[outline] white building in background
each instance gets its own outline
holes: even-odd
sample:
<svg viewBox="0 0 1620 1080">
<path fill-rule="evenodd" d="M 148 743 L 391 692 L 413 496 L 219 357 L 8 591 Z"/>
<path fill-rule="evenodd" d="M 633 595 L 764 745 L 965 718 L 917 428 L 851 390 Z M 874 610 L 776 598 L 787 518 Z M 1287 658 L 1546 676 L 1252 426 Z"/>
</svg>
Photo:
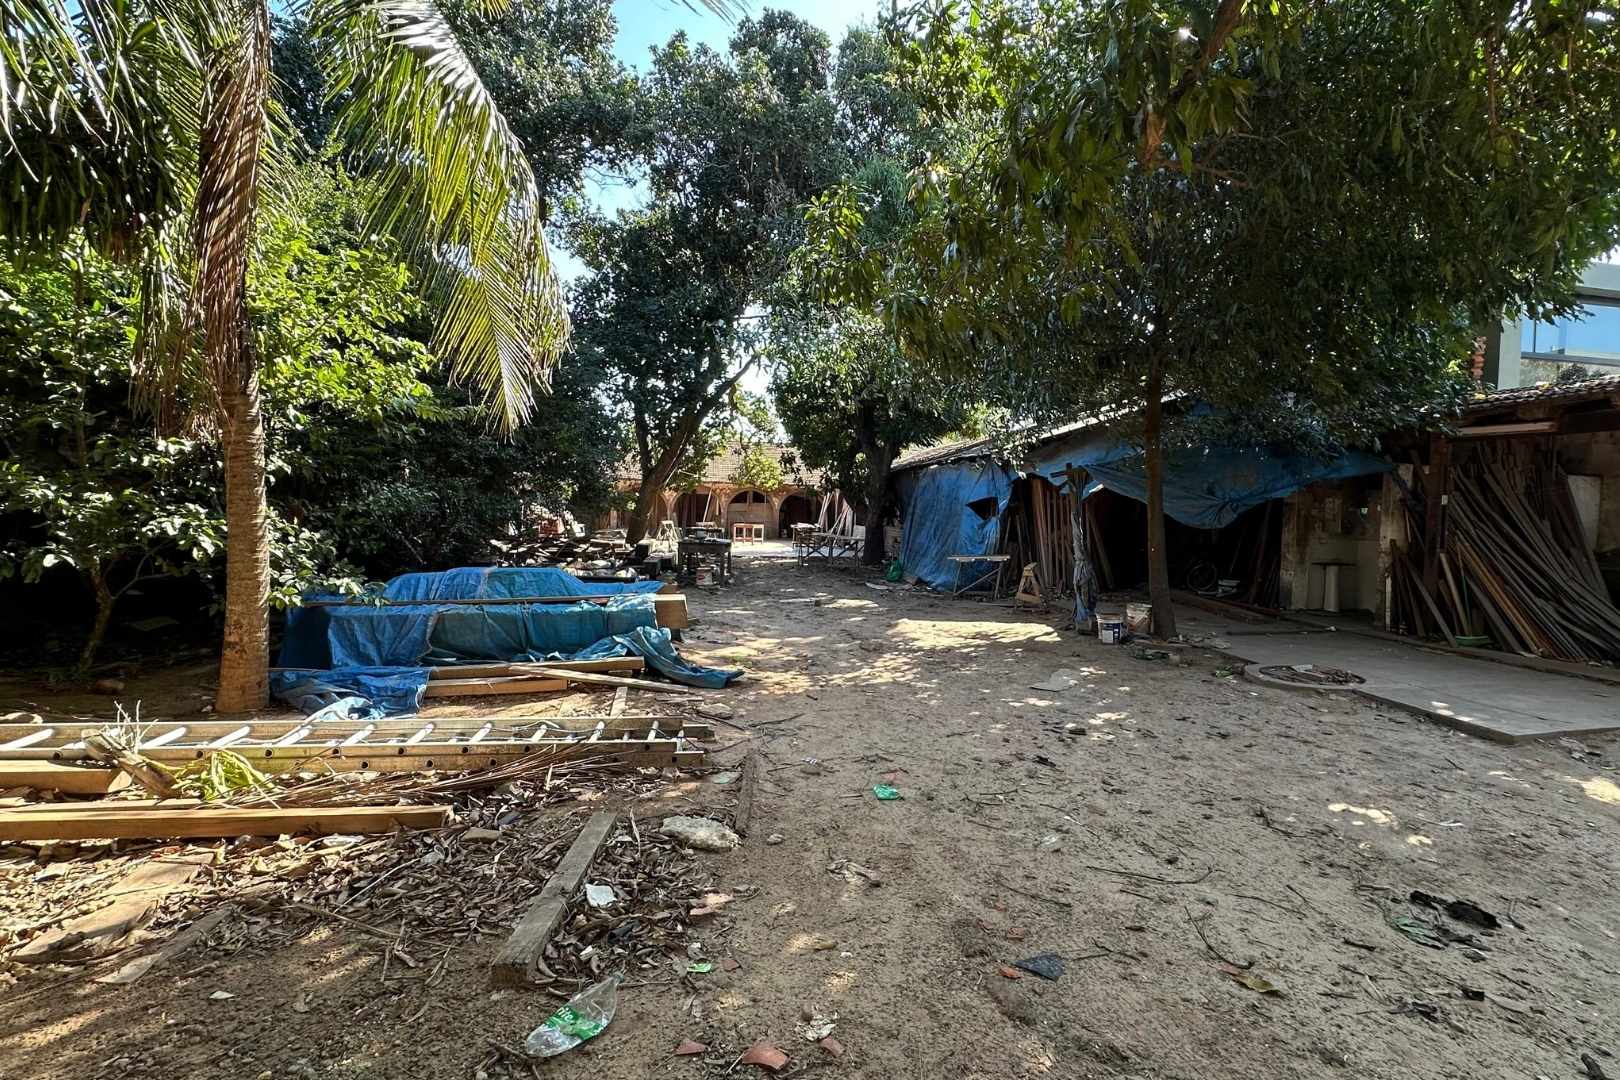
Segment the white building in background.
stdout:
<svg viewBox="0 0 1620 1080">
<path fill-rule="evenodd" d="M 1620 251 L 1587 266 L 1577 293 L 1581 308 L 1581 315 L 1544 322 L 1521 320 L 1504 324 L 1501 334 L 1488 340 L 1485 354 L 1484 383 L 1501 390 L 1556 381 L 1561 371 L 1577 363 L 1594 375 L 1620 374 Z"/>
</svg>

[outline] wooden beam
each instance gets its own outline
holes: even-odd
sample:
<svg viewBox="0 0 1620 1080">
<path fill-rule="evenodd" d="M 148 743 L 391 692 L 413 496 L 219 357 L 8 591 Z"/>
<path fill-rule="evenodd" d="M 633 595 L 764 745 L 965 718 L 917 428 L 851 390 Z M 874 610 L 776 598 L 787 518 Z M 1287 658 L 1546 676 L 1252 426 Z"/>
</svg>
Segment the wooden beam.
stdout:
<svg viewBox="0 0 1620 1080">
<path fill-rule="evenodd" d="M 385 807 L 251 808 L 208 808 L 140 811 L 63 809 L 55 813 L 0 814 L 0 840 L 64 840 L 118 838 L 158 838 L 229 837 L 245 835 L 318 834 L 357 834 L 389 832 L 397 828 L 441 828 L 449 822 L 449 806 L 389 806 Z"/>
<path fill-rule="evenodd" d="M 739 796 L 733 817 L 733 828 L 740 836 L 746 836 L 750 825 L 754 801 L 760 773 L 764 769 L 759 749 L 753 749 L 749 754 L 744 763 L 739 784 Z"/>
<path fill-rule="evenodd" d="M 1455 438 L 1481 438 L 1558 433 L 1559 423 L 1555 420 L 1545 420 L 1514 423 L 1487 424 L 1461 427 L 1456 431 Z"/>
<path fill-rule="evenodd" d="M 545 664 L 522 665 L 521 670 L 527 674 L 577 683 L 634 689 L 673 694 L 690 694 L 690 689 L 682 685 L 577 671 Z"/>
<path fill-rule="evenodd" d="M 530 905 L 492 963 L 491 980 L 499 985 L 518 985 L 529 982 L 537 972 L 546 946 L 550 938 L 566 917 L 569 900 L 579 889 L 590 866 L 611 835 L 616 824 L 616 813 L 601 811 L 592 815 L 578 835 L 550 878 Z"/>
<path fill-rule="evenodd" d="M 501 677 L 522 673 L 518 669 L 533 662 L 528 661 L 512 661 L 499 663 L 481 664 L 461 664 L 429 668 L 430 680 Z M 598 672 L 642 671 L 645 667 L 645 659 L 639 656 L 625 656 L 596 659 L 544 661 L 547 666 L 574 671 Z"/>
<path fill-rule="evenodd" d="M 120 769 L 91 766 L 70 765 L 47 761 L 0 760 L 0 789 L 25 787 L 77 795 L 102 794 L 119 791 L 131 786 L 131 777 Z"/>
<path fill-rule="evenodd" d="M 424 699 L 449 697 L 547 693 L 565 690 L 568 686 L 568 680 L 556 677 L 536 677 L 532 675 L 517 675 L 504 677 L 484 678 L 456 678 L 430 679 L 423 692 Z"/>
</svg>

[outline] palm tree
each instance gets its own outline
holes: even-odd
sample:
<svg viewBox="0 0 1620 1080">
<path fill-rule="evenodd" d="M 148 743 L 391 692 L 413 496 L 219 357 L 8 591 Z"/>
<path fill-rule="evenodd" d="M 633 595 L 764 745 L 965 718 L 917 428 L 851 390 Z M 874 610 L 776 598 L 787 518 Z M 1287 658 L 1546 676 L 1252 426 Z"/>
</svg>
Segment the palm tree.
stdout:
<svg viewBox="0 0 1620 1080">
<path fill-rule="evenodd" d="M 141 260 L 143 327 L 137 346 L 137 372 L 159 412 L 184 402 L 218 431 L 223 455 L 228 536 L 225 619 L 217 708 L 225 712 L 267 705 L 269 552 L 264 429 L 256 357 L 247 319 L 248 277 L 256 216 L 279 197 L 296 142 L 275 104 L 271 88 L 269 15 L 266 0 L 72 0 L 0 0 L 0 242 L 15 250 L 58 243 L 78 231 L 107 252 Z M 336 136 L 371 176 L 374 226 L 397 235 L 439 304 L 434 348 L 484 400 L 496 425 L 508 431 L 524 422 L 568 341 L 568 322 L 545 242 L 535 183 L 522 148 L 432 0 L 307 0 L 306 15 L 339 110 Z M 712 11 L 729 14 L 731 0 L 703 0 Z"/>
</svg>

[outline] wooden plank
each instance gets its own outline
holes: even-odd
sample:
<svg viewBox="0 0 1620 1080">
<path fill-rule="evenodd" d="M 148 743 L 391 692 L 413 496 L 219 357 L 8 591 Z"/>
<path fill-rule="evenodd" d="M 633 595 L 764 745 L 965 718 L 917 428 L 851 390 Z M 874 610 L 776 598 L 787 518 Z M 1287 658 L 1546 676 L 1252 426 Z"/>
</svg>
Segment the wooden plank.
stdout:
<svg viewBox="0 0 1620 1080">
<path fill-rule="evenodd" d="M 554 872 L 529 907 L 492 963 L 491 972 L 492 981 L 501 985 L 518 985 L 529 982 L 535 975 L 549 939 L 566 916 L 569 899 L 578 891 L 590 866 L 611 835 L 618 816 L 611 811 L 601 811 L 592 815 L 574 841 Z"/>
<path fill-rule="evenodd" d="M 761 753 L 755 749 L 750 751 L 744 763 L 739 784 L 739 796 L 733 817 L 733 828 L 742 837 L 747 835 L 751 819 L 759 775 L 763 768 Z"/>
<path fill-rule="evenodd" d="M 568 750 L 570 759 L 608 757 L 622 764 L 663 766 L 702 759 L 702 750 L 686 752 L 679 738 L 646 738 L 646 731 L 603 733 L 611 736 L 588 742 L 577 739 L 508 739 L 488 741 L 393 743 L 379 746 L 361 743 L 313 746 L 301 744 L 233 748 L 262 772 L 276 774 L 306 769 L 344 771 L 392 772 L 407 771 L 464 771 L 489 767 L 540 751 Z M 145 751 L 151 761 L 182 763 L 205 757 L 210 751 L 204 747 L 166 746 Z M 15 750 L 16 755 L 49 760 L 77 760 L 88 751 L 62 748 Z"/>
<path fill-rule="evenodd" d="M 525 661 L 506 662 L 485 664 L 461 664 L 429 668 L 429 676 L 431 680 L 499 677 L 513 675 L 519 667 L 532 663 Z M 625 656 L 596 659 L 546 661 L 547 666 L 577 671 L 599 672 L 640 671 L 645 669 L 645 659 L 639 656 Z"/>
<path fill-rule="evenodd" d="M 610 717 L 620 717 L 627 709 L 629 688 L 622 686 L 616 689 L 610 712 Z"/>
<path fill-rule="evenodd" d="M 673 694 L 689 694 L 691 689 L 677 684 L 575 671 L 549 665 L 523 665 L 523 670 L 533 675 L 561 679 L 577 683 L 634 689 Z"/>
<path fill-rule="evenodd" d="M 120 878 L 106 896 L 114 902 L 98 910 L 71 920 L 55 930 L 42 934 L 7 955 L 8 960 L 28 964 L 87 961 L 120 949 L 130 935 L 153 918 L 165 895 L 184 884 L 213 858 L 213 853 L 193 852 L 170 858 L 152 859 L 134 866 Z"/>
<path fill-rule="evenodd" d="M 357 834 L 389 832 L 397 828 L 441 828 L 449 822 L 449 806 L 391 806 L 373 807 L 155 809 L 139 811 L 64 809 L 54 813 L 0 814 L 0 840 L 63 840 L 117 838 L 179 838 L 295 834 Z"/>
<path fill-rule="evenodd" d="M 496 678 L 430 679 L 423 692 L 424 699 L 467 696 L 482 696 L 549 693 L 567 690 L 568 680 L 552 677 L 536 677 L 530 674 Z"/>
<path fill-rule="evenodd" d="M 48 761 L 0 760 L 0 789 L 23 787 L 45 790 L 53 790 L 76 795 L 101 794 L 122 790 L 130 786 L 131 778 L 123 770 L 94 766 L 69 765 Z"/>
<path fill-rule="evenodd" d="M 1450 444 L 1444 435 L 1433 434 L 1430 439 L 1429 464 L 1425 477 L 1425 520 L 1423 536 L 1422 592 L 1432 597 L 1437 591 L 1438 571 L 1438 555 L 1443 550 L 1442 535 L 1446 491 L 1449 483 Z"/>
</svg>

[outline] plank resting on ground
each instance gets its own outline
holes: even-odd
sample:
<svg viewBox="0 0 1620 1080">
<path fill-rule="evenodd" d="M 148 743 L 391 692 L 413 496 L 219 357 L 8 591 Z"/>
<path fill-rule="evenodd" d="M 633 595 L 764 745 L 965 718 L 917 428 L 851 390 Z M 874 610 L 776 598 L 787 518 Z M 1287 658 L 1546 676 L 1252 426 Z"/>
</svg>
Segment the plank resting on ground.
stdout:
<svg viewBox="0 0 1620 1080">
<path fill-rule="evenodd" d="M 569 899 L 578 891 L 591 864 L 611 835 L 616 824 L 616 814 L 608 810 L 593 814 L 576 838 L 554 872 L 530 905 L 492 964 L 492 981 L 501 985 L 516 985 L 528 982 L 535 972 L 549 939 L 566 916 Z"/>
</svg>

